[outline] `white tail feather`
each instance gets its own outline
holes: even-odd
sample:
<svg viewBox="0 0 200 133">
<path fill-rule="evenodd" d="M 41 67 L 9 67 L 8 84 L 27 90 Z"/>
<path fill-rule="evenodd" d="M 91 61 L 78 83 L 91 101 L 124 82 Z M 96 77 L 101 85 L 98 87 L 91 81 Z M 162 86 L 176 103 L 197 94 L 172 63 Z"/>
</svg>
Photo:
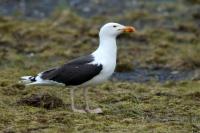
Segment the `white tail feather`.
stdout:
<svg viewBox="0 0 200 133">
<path fill-rule="evenodd" d="M 28 84 L 34 82 L 30 80 L 34 78 L 33 76 L 24 76 L 19 79 L 21 79 L 20 83 L 24 84 Z"/>
<path fill-rule="evenodd" d="M 44 80 L 40 78 L 40 74 L 37 74 L 39 75 L 35 77 L 31 76 L 24 76 L 20 78 L 22 80 L 18 82 L 24 84 L 28 86 L 33 85 L 41 85 L 39 86 L 43 85 L 45 86 L 48 85 L 46 86 L 53 85 L 59 85 L 64 86 L 64 84 L 49 80 Z"/>
</svg>

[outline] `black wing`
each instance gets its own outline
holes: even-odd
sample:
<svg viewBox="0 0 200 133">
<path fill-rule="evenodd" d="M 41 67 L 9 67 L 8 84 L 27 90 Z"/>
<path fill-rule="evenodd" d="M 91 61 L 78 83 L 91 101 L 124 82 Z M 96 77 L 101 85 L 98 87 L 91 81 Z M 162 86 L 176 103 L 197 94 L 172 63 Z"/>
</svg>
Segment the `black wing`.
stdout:
<svg viewBox="0 0 200 133">
<path fill-rule="evenodd" d="M 69 63 L 63 65 L 63 66 L 56 68 L 43 72 L 41 78 L 47 80 L 52 80 L 60 83 L 64 83 L 66 85 L 79 85 L 91 79 L 95 76 L 99 74 L 103 68 L 102 65 L 98 65 L 98 64 L 95 65 L 91 64 L 87 64 L 94 60 L 94 57 L 90 55 L 89 56 L 85 56 L 80 58 L 78 58 L 69 62 Z"/>
</svg>

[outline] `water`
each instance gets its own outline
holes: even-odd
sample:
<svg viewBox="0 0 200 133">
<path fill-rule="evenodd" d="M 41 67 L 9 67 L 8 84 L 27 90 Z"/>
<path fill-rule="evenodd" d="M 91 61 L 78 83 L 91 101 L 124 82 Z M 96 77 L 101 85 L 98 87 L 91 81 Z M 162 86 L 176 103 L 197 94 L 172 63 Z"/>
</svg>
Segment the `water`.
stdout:
<svg viewBox="0 0 200 133">
<path fill-rule="evenodd" d="M 183 70 L 185 71 L 177 70 L 172 70 L 168 68 L 165 68 L 153 70 L 149 69 L 141 68 L 137 68 L 130 72 L 124 72 L 120 73 L 118 72 L 114 73 L 113 77 L 111 78 L 124 81 L 140 82 L 157 81 L 162 83 L 168 81 L 177 81 L 190 80 L 199 79 L 200 77 L 194 75 L 200 74 L 199 73 L 199 72 L 195 70 Z"/>
<path fill-rule="evenodd" d="M 155 0 L 148 2 L 150 1 L 144 0 L 124 0 L 126 1 L 118 0 L 108 0 L 110 1 L 104 0 L 53 0 L 1 0 L 0 3 L 0 15 L 10 15 L 19 16 L 27 18 L 34 18 L 41 19 L 50 16 L 55 10 L 56 9 L 70 9 L 75 12 L 82 16 L 87 17 L 89 17 L 101 15 L 117 15 L 121 14 L 126 11 L 131 10 L 135 10 L 145 8 L 148 6 L 148 8 L 152 8 L 153 10 L 160 7 L 160 5 L 161 5 L 174 2 L 182 2 L 179 0 Z M 153 5 L 156 7 L 151 7 Z"/>
</svg>

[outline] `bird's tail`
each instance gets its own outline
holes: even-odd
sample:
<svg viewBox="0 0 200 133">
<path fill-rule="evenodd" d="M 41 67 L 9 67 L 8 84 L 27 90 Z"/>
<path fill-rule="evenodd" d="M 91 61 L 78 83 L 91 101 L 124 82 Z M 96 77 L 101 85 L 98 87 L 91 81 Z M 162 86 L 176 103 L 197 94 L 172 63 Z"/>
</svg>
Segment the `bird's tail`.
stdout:
<svg viewBox="0 0 200 133">
<path fill-rule="evenodd" d="M 32 76 L 24 76 L 22 77 L 21 77 L 19 82 L 23 84 L 27 85 L 31 83 L 36 82 L 36 77 Z"/>
</svg>

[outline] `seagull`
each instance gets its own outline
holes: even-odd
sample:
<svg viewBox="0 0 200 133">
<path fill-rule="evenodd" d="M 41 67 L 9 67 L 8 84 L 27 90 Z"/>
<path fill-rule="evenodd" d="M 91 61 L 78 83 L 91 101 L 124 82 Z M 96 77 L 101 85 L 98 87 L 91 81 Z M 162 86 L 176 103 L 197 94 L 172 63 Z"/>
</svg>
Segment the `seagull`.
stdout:
<svg viewBox="0 0 200 133">
<path fill-rule="evenodd" d="M 85 103 L 85 109 L 76 109 L 74 101 L 74 93 L 75 87 L 70 87 L 71 107 L 72 111 L 82 113 L 102 113 L 102 110 L 99 108 L 94 109 L 90 109 L 89 105 L 88 90 L 87 86 L 98 85 L 96 84 L 102 83 L 108 79 L 113 73 L 115 69 L 116 65 L 117 49 L 116 40 L 117 36 L 122 33 L 129 32 L 136 32 L 135 28 L 131 26 L 126 26 L 116 23 L 111 22 L 102 26 L 99 33 L 99 46 L 94 52 L 89 55 L 77 58 L 68 62 L 61 66 L 41 72 L 35 76 L 25 76 L 21 77 L 21 81 L 20 82 L 28 86 L 31 85 L 44 85 L 49 86 L 53 85 L 70 86 L 75 86 L 83 88 L 83 91 Z"/>
</svg>

